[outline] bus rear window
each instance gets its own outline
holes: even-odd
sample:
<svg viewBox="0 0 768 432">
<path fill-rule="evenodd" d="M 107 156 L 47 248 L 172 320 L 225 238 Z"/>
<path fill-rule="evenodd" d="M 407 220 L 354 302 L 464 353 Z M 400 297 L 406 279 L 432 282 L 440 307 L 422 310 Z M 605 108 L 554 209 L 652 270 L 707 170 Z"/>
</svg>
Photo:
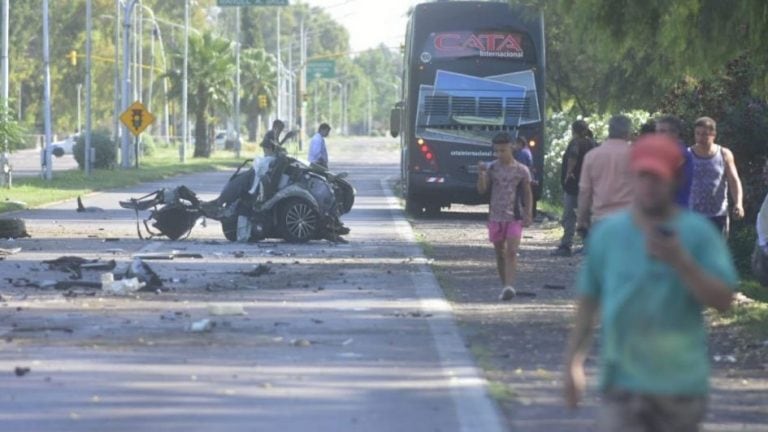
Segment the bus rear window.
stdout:
<svg viewBox="0 0 768 432">
<path fill-rule="evenodd" d="M 528 50 L 533 47 L 526 47 L 526 40 L 522 34 L 502 31 L 450 31 L 448 32 L 438 32 L 430 34 L 423 52 L 436 59 L 447 59 L 473 57 L 478 57 L 508 59 L 523 59 L 528 56 Z"/>
</svg>

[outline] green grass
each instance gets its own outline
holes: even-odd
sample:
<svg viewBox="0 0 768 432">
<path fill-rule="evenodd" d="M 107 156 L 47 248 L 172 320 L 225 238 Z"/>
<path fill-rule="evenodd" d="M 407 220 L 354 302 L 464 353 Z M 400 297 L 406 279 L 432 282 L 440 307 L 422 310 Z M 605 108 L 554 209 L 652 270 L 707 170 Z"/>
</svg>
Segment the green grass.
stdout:
<svg viewBox="0 0 768 432">
<path fill-rule="evenodd" d="M 81 170 L 74 170 L 54 173 L 52 182 L 35 177 L 14 179 L 14 188 L 0 190 L 0 213 L 40 206 L 45 204 L 73 198 L 79 195 L 138 184 L 143 182 L 154 181 L 178 175 L 232 168 L 239 164 L 231 152 L 218 152 L 208 159 L 189 158 L 184 165 L 179 160 L 178 151 L 174 148 L 158 148 L 153 156 L 142 159 L 140 169 L 94 170 L 89 178 Z M 250 154 L 243 151 L 244 155 Z"/>
<path fill-rule="evenodd" d="M 723 326 L 736 327 L 742 330 L 748 335 L 762 340 L 768 336 L 768 290 L 755 281 L 744 281 L 739 289 L 741 293 L 755 301 L 751 303 L 739 304 L 735 304 L 728 312 L 717 315 L 713 315 L 713 324 L 717 326 Z"/>
</svg>

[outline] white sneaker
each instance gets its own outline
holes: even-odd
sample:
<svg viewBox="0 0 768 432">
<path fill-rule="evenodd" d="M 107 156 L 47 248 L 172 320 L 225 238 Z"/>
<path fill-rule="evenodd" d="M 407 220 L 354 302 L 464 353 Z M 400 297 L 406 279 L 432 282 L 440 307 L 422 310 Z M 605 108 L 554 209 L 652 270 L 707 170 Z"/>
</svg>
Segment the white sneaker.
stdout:
<svg viewBox="0 0 768 432">
<path fill-rule="evenodd" d="M 500 302 L 501 301 L 508 301 L 513 299 L 516 295 L 516 291 L 512 286 L 508 286 L 503 289 L 503 290 L 499 297 Z"/>
</svg>

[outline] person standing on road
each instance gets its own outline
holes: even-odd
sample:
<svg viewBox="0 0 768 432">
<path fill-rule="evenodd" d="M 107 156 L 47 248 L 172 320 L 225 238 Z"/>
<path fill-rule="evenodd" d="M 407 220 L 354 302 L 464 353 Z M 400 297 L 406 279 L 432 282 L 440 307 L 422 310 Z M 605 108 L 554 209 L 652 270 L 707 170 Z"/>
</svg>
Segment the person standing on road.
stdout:
<svg viewBox="0 0 768 432">
<path fill-rule="evenodd" d="M 633 201 L 631 208 L 603 220 L 590 234 L 585 259 L 577 281 L 579 299 L 575 325 L 568 343 L 565 368 L 565 395 L 568 406 L 576 408 L 585 388 L 584 364 L 596 320 L 601 320 L 600 351 L 600 388 L 604 395 L 598 422 L 600 431 L 667 432 L 697 431 L 705 412 L 709 382 L 709 363 L 703 310 L 710 306 L 722 312 L 730 307 L 739 280 L 726 242 L 703 216 L 676 206 L 675 199 L 679 171 L 684 160 L 677 142 L 664 135 L 656 134 L 640 138 L 632 147 Z"/>
<path fill-rule="evenodd" d="M 523 228 L 531 225 L 532 217 L 533 199 L 531 185 L 531 174 L 527 167 L 514 159 L 512 137 L 506 133 L 500 133 L 493 138 L 492 143 L 497 159 L 490 163 L 480 163 L 477 189 L 480 194 L 491 193 L 488 228 L 490 242 L 494 245 L 497 261 L 497 268 L 503 287 L 499 300 L 506 301 L 511 299 L 517 294 L 512 285 L 516 269 L 517 254 L 522 236 Z M 525 199 L 523 208 L 518 207 L 517 193 L 522 193 Z"/>
<path fill-rule="evenodd" d="M 308 158 L 310 163 L 318 165 L 328 169 L 329 160 L 326 143 L 325 139 L 330 135 L 331 127 L 326 123 L 322 123 L 319 127 L 317 132 L 310 141 Z"/>
<path fill-rule="evenodd" d="M 578 202 L 579 184 L 583 163 L 587 153 L 595 147 L 591 131 L 587 123 L 583 120 L 578 120 L 572 123 L 571 131 L 573 138 L 569 143 L 563 155 L 561 165 L 561 183 L 563 190 L 563 214 L 561 223 L 564 229 L 564 234 L 557 249 L 553 252 L 552 256 L 571 256 L 576 227 Z"/>
<path fill-rule="evenodd" d="M 728 197 L 729 189 L 734 204 L 733 215 L 738 220 L 744 217 L 742 184 L 739 178 L 733 154 L 729 149 L 715 143 L 716 135 L 716 122 L 708 117 L 702 117 L 695 122 L 695 144 L 691 149 L 693 164 L 693 175 L 690 201 L 691 209 L 707 217 L 727 239 L 729 232 Z"/>
<path fill-rule="evenodd" d="M 629 169 L 630 153 L 629 141 L 632 131 L 631 119 L 623 115 L 618 115 L 611 118 L 609 122 L 609 137 L 604 143 L 586 154 L 583 164 L 579 184 L 577 230 L 583 234 L 603 218 L 630 205 L 632 200 L 631 173 Z"/>
<path fill-rule="evenodd" d="M 674 116 L 661 116 L 655 123 L 655 129 L 657 133 L 661 133 L 667 135 L 678 143 L 683 153 L 684 160 L 681 172 L 681 177 L 676 197 L 677 204 L 685 208 L 690 208 L 690 200 L 693 176 L 693 156 L 681 136 L 683 126 L 681 120 Z"/>
</svg>

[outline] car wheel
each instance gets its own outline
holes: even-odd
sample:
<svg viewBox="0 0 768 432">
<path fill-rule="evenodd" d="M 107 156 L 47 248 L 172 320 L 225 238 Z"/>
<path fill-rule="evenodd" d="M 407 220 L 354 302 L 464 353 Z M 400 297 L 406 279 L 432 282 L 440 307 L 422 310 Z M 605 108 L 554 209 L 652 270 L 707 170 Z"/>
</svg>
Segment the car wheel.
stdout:
<svg viewBox="0 0 768 432">
<path fill-rule="evenodd" d="M 238 220 L 237 216 L 231 216 L 233 217 L 228 217 L 221 220 L 222 230 L 224 235 L 227 240 L 233 242 L 237 241 L 237 226 Z"/>
<path fill-rule="evenodd" d="M 16 218 L 12 219 L 0 219 L 0 238 L 12 238 L 10 239 L 30 237 L 26 230 L 26 226 L 24 220 Z"/>
<path fill-rule="evenodd" d="M 287 242 L 294 243 L 305 243 L 316 238 L 319 229 L 320 221 L 320 215 L 314 206 L 305 200 L 296 198 L 287 200 L 280 208 L 278 224 L 283 237 Z"/>
</svg>

